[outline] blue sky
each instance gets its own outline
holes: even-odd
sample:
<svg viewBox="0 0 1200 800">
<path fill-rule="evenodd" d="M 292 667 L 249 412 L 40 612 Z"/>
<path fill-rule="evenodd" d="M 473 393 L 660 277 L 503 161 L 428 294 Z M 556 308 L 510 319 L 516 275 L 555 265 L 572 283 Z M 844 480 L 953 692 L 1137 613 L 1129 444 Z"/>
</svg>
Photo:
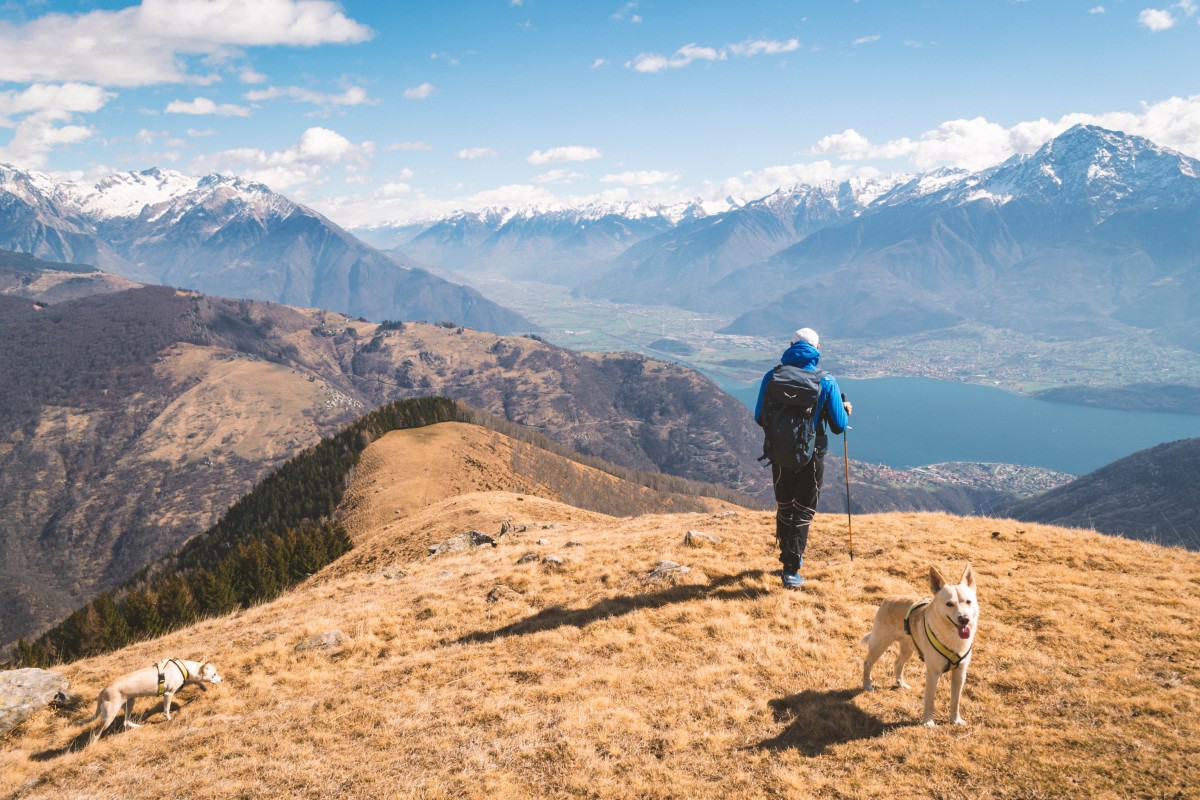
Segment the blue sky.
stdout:
<svg viewBox="0 0 1200 800">
<path fill-rule="evenodd" d="M 191 174 L 223 171 L 257 179 L 347 225 L 419 218 L 488 205 L 761 196 L 781 185 L 955 166 L 979 169 L 1036 147 L 1075 122 L 1091 122 L 1140 134 L 1200 158 L 1200 20 L 1195 1 L 953 0 L 791 0 L 724 2 L 701 0 L 462 0 L 334 3 L 327 0 L 144 0 L 140 3 L 51 0 L 0 4 L 0 161 L 78 180 L 94 180 L 109 172 L 160 166 Z"/>
</svg>

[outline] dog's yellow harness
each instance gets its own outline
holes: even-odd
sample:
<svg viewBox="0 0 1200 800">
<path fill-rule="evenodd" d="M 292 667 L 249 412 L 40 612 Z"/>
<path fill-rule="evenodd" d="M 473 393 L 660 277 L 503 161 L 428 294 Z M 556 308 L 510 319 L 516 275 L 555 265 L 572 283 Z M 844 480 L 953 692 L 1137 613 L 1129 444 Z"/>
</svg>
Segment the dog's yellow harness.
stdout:
<svg viewBox="0 0 1200 800">
<path fill-rule="evenodd" d="M 951 649 L 939 640 L 930 628 L 928 621 L 928 614 L 924 619 L 924 629 L 928 642 L 949 662 L 942 672 L 947 672 L 958 669 L 971 651 L 970 646 L 965 653 L 960 654 Z M 925 599 L 912 603 L 906 613 L 904 619 L 905 632 L 912 638 L 918 654 L 923 662 L 925 658 L 914 633 L 911 629 L 910 618 L 914 612 L 931 604 L 931 599 Z"/>
<path fill-rule="evenodd" d="M 165 673 L 165 669 L 168 664 L 174 664 L 181 674 L 182 678 L 181 687 L 188 679 L 190 675 L 189 671 L 181 660 L 177 658 L 171 658 L 154 663 L 158 673 L 158 680 L 156 696 L 162 696 L 165 691 L 166 678 Z"/>
</svg>

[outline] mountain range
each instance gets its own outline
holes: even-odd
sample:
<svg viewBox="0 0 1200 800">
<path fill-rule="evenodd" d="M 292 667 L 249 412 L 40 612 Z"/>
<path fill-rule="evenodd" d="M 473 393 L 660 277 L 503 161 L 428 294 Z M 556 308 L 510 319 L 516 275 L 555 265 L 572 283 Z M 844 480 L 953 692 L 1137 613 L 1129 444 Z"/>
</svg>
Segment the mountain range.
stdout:
<svg viewBox="0 0 1200 800">
<path fill-rule="evenodd" d="M 472 289 L 449 282 L 415 266 L 405 265 L 369 246 L 317 212 L 268 189 L 264 184 L 216 174 L 198 178 L 159 168 L 114 174 L 92 185 L 60 181 L 49 176 L 0 164 L 0 248 L 28 253 L 45 260 L 90 265 L 141 283 L 167 284 L 219 295 L 269 300 L 301 307 L 318 307 L 373 319 L 444 320 L 503 333 L 533 331 L 537 327 L 516 313 L 495 304 Z"/>
<path fill-rule="evenodd" d="M 1079 124 L 1036 150 L 980 172 L 945 169 L 923 174 L 790 187 L 749 202 L 731 200 L 711 210 L 693 203 L 691 214 L 625 216 L 612 207 L 607 215 L 508 209 L 465 214 L 404 230 L 393 245 L 419 254 L 425 263 L 461 270 L 521 271 L 494 255 L 518 241 L 531 252 L 555 253 L 554 279 L 585 295 L 650 305 L 664 303 L 734 316 L 726 332 L 780 336 L 790 332 L 801 317 L 824 332 L 844 338 L 888 338 L 942 330 L 969 323 L 1051 339 L 1085 339 L 1151 329 L 1192 352 L 1200 349 L 1200 162 L 1135 135 Z"/>
</svg>

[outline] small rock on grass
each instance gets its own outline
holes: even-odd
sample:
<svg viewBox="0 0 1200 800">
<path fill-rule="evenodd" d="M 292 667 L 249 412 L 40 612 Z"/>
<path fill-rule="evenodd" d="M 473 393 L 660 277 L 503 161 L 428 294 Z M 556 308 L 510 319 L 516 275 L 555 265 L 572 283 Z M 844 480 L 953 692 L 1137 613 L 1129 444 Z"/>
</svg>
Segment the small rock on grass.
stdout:
<svg viewBox="0 0 1200 800">
<path fill-rule="evenodd" d="M 648 575 L 651 578 L 665 578 L 686 575 L 692 568 L 669 560 L 664 560 L 657 563 Z"/>
<path fill-rule="evenodd" d="M 494 587 L 487 595 L 487 602 L 494 603 L 504 599 L 515 599 L 521 596 L 519 592 L 506 585 L 501 584 Z"/>
<path fill-rule="evenodd" d="M 692 547 L 699 547 L 714 546 L 723 541 L 723 537 L 715 534 L 704 533 L 697 531 L 688 531 L 685 535 L 684 540 L 684 544 Z"/>
<path fill-rule="evenodd" d="M 298 652 L 313 650 L 331 650 L 343 648 L 345 641 L 345 634 L 339 630 L 333 629 L 310 637 L 297 644 L 294 649 Z"/>
</svg>

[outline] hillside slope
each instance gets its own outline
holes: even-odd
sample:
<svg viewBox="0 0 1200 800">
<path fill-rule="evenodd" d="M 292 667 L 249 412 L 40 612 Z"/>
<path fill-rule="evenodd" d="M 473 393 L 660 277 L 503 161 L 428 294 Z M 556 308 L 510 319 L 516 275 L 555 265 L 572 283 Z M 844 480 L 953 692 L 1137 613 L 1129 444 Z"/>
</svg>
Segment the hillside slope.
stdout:
<svg viewBox="0 0 1200 800">
<path fill-rule="evenodd" d="M 662 471 L 754 491 L 767 488 L 754 458 L 758 444 L 741 404 L 686 368 L 633 356 L 576 354 L 530 338 L 498 336 L 457 327 L 410 323 L 389 328 L 323 311 L 212 297 L 153 285 L 38 306 L 28 296 L 0 295 L 0 505 L 0 646 L 41 629 L 200 532 L 273 468 L 370 409 L 396 399 L 439 394 L 462 400 L 502 418 L 528 425 L 564 445 L 643 471 Z"/>
<path fill-rule="evenodd" d="M 315 577 L 274 602 L 61 669 L 84 700 L 76 710 L 45 711 L 6 738 L 0 751 L 0 795 L 27 800 L 68 797 L 723 797 L 1187 797 L 1200 782 L 1195 746 L 1200 724 L 1200 555 L 1074 530 L 937 514 L 875 515 L 855 518 L 855 560 L 847 557 L 843 519 L 818 515 L 805 565 L 812 584 L 796 594 L 778 589 L 770 513 L 727 511 L 614 518 L 524 493 L 499 456 L 481 448 L 440 456 L 460 465 L 455 484 L 412 444 L 396 442 L 411 431 L 376 441 L 360 464 L 345 517 L 358 546 Z M 965 729 L 945 725 L 946 687 L 938 693 L 938 728 L 920 727 L 920 689 L 859 693 L 862 651 L 858 644 L 883 596 L 923 593 L 930 563 L 956 575 L 968 558 L 977 572 L 982 610 L 980 632 L 964 697 Z M 73 751 L 95 693 L 117 675 L 169 655 L 211 659 L 226 678 L 219 688 L 183 691 L 173 722 L 151 712 L 141 730 L 111 733 L 90 749 Z M 511 528 L 495 545 L 429 556 L 426 547 L 474 528 L 495 536 L 506 522 Z M 331 650 L 296 648 L 310 637 L 336 628 L 345 638 Z M 721 538 L 698 549 L 683 544 L 689 529 Z M 143 699 L 139 713 L 160 705 Z"/>
<path fill-rule="evenodd" d="M 1102 532 L 1200 550 L 1200 499 L 1196 491 L 1196 476 L 1200 474 L 1200 439 L 1186 439 L 1162 444 L 1130 455 L 1063 486 L 1040 495 L 1008 505 L 999 512 L 1026 521 L 1094 529 Z"/>
</svg>

